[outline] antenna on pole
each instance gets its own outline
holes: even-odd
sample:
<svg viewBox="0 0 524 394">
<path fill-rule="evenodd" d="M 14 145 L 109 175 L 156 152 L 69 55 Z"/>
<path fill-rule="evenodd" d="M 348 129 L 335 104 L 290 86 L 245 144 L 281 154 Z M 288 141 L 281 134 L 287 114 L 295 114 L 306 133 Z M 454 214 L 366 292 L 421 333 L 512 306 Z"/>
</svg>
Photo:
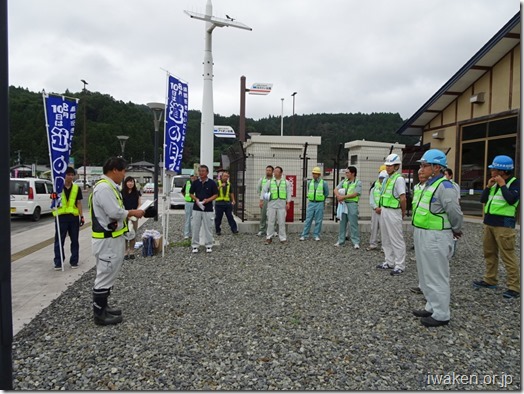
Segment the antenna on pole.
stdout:
<svg viewBox="0 0 524 394">
<path fill-rule="evenodd" d="M 251 31 L 252 29 L 246 25 L 228 16 L 227 19 L 212 16 L 212 5 L 211 0 L 207 0 L 206 7 L 206 13 L 203 14 L 185 10 L 184 13 L 194 19 L 206 21 L 205 32 L 204 67 L 203 80 L 204 80 L 203 91 L 203 97 L 201 126 L 200 149 L 200 164 L 204 164 L 208 166 L 212 175 L 214 170 L 213 163 L 214 139 L 214 120 L 213 97 L 213 69 L 212 46 L 212 33 L 215 27 L 233 27 Z"/>
</svg>

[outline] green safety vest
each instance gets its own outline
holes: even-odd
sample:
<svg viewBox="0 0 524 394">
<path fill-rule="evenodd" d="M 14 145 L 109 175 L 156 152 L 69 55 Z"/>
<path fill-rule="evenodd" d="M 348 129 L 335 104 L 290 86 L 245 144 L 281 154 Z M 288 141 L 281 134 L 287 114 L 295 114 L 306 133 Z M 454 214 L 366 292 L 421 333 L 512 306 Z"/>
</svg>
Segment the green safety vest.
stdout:
<svg viewBox="0 0 524 394">
<path fill-rule="evenodd" d="M 380 197 L 382 190 L 382 185 L 377 179 L 374 184 L 373 191 L 373 198 L 376 206 L 380 205 L 379 204 Z"/>
<path fill-rule="evenodd" d="M 321 202 L 325 201 L 325 198 L 323 184 L 324 181 L 320 178 L 316 188 L 315 187 L 315 181 L 313 180 L 310 181 L 309 186 L 307 197 L 308 197 L 309 201 L 316 202 Z M 317 194 L 317 190 L 321 189 L 321 193 Z"/>
<path fill-rule="evenodd" d="M 436 191 L 440 184 L 446 180 L 446 178 L 442 177 L 431 185 L 425 187 L 422 191 L 421 196 L 417 204 L 413 210 L 412 224 L 416 227 L 429 230 L 440 230 L 451 229 L 451 225 L 449 221 L 447 213 L 443 212 L 437 214 L 430 211 L 431 202 Z"/>
<path fill-rule="evenodd" d="M 276 179 L 272 179 L 270 182 L 270 196 L 271 200 L 276 200 L 281 199 L 286 200 L 287 198 L 287 187 L 285 179 L 281 179 L 279 184 L 277 185 Z M 282 191 L 281 189 L 282 184 L 284 187 Z"/>
<path fill-rule="evenodd" d="M 193 201 L 190 195 L 190 193 L 191 181 L 189 180 L 186 181 L 185 190 L 185 194 L 184 198 L 186 202 L 191 202 Z"/>
<path fill-rule="evenodd" d="M 346 195 L 354 193 L 358 179 L 356 179 L 352 182 L 348 181 L 350 180 L 345 179 L 342 185 L 342 186 L 346 191 Z M 358 196 L 351 198 L 343 200 L 346 202 L 358 202 L 359 200 L 359 196 L 357 195 Z"/>
<path fill-rule="evenodd" d="M 485 204 L 484 211 L 486 214 L 499 215 L 499 216 L 514 217 L 516 216 L 516 212 L 519 202 L 518 200 L 514 205 L 510 205 L 505 199 L 502 194 L 501 188 L 496 184 L 490 188 L 490 193 L 488 198 L 488 202 Z M 512 177 L 506 185 L 508 188 L 516 179 L 515 177 Z"/>
<path fill-rule="evenodd" d="M 414 210 L 422 195 L 422 191 L 424 188 L 424 186 L 419 183 L 420 184 L 415 185 L 413 190 L 412 209 Z"/>
<path fill-rule="evenodd" d="M 394 186 L 396 181 L 401 175 L 397 173 L 388 178 L 385 187 L 382 187 L 382 191 L 379 202 L 379 206 L 387 208 L 398 209 L 400 208 L 400 199 L 395 198 L 393 194 Z"/>
<path fill-rule="evenodd" d="M 261 181 L 259 193 L 260 195 L 260 193 L 264 188 L 267 182 L 271 181 L 266 178 L 268 177 L 264 177 L 260 179 L 262 180 Z M 273 177 L 272 179 L 274 179 Z"/>
<path fill-rule="evenodd" d="M 114 238 L 118 237 L 122 235 L 128 231 L 127 218 L 124 221 L 124 226 L 122 229 L 114 231 L 106 230 L 101 226 L 94 212 L 94 208 L 92 204 L 92 200 L 93 192 L 89 197 L 89 207 L 91 215 L 92 225 L 92 238 L 102 239 L 105 238 Z M 113 184 L 105 179 L 102 179 L 95 184 L 95 189 L 98 184 L 102 183 L 106 183 L 110 186 L 114 193 L 119 203 L 120 207 L 124 208 L 124 206 L 121 194 L 113 185 Z"/>
<path fill-rule="evenodd" d="M 224 201 L 229 202 L 230 200 L 230 183 L 231 182 L 227 181 L 226 186 L 226 191 L 225 196 L 223 192 L 222 183 L 220 179 L 218 182 L 218 192 L 219 190 L 218 196 L 215 201 Z"/>
<path fill-rule="evenodd" d="M 62 203 L 61 206 L 52 212 L 54 216 L 66 214 L 72 214 L 75 216 L 79 216 L 79 211 L 76 205 L 76 199 L 78 194 L 79 186 L 73 183 L 71 191 L 69 197 L 69 201 L 66 197 L 64 189 L 61 194 L 61 199 Z"/>
</svg>

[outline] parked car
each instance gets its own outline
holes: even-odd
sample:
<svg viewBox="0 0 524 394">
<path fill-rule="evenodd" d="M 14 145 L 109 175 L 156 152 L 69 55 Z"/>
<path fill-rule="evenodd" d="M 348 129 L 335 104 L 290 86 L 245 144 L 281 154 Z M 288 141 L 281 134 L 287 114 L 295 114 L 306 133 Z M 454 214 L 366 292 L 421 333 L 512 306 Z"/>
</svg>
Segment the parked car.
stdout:
<svg viewBox="0 0 524 394">
<path fill-rule="evenodd" d="M 185 201 L 184 194 L 181 193 L 182 189 L 186 183 L 190 178 L 188 175 L 177 175 L 172 178 L 171 190 L 170 195 L 170 206 L 173 208 L 177 206 L 185 206 Z"/>
<path fill-rule="evenodd" d="M 75 184 L 82 188 L 84 187 L 84 183 L 83 179 L 78 179 L 74 181 L 74 185 Z M 87 188 L 91 188 L 92 186 L 91 182 L 88 180 L 86 180 L 86 184 Z"/>
<path fill-rule="evenodd" d="M 142 190 L 143 193 L 153 193 L 154 191 L 154 183 L 146 183 Z"/>
<path fill-rule="evenodd" d="M 10 211 L 11 215 L 22 215 L 30 217 L 34 221 L 38 221 L 42 214 L 52 213 L 50 195 L 53 191 L 53 185 L 51 181 L 37 178 L 10 178 Z"/>
</svg>

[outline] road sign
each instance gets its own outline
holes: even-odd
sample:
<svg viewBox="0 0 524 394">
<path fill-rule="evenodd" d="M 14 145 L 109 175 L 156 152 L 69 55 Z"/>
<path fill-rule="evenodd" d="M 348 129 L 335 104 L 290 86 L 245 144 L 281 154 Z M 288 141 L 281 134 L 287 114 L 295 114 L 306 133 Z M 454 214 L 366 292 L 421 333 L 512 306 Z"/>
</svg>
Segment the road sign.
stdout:
<svg viewBox="0 0 524 394">
<path fill-rule="evenodd" d="M 236 134 L 233 128 L 229 126 L 216 126 L 215 124 L 214 129 L 214 133 L 215 137 L 222 138 L 236 138 Z"/>
<path fill-rule="evenodd" d="M 249 94 L 258 95 L 266 95 L 270 93 L 273 85 L 272 83 L 253 83 L 252 87 L 248 90 Z"/>
</svg>

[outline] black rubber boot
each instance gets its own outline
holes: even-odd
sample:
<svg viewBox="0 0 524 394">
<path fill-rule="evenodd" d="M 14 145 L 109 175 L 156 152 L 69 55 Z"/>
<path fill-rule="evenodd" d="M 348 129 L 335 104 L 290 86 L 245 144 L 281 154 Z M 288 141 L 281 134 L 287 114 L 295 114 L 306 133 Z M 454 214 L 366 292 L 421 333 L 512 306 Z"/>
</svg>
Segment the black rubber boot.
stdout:
<svg viewBox="0 0 524 394">
<path fill-rule="evenodd" d="M 112 315 L 122 315 L 122 310 L 119 308 L 113 308 L 108 305 L 106 305 L 106 312 Z M 108 297 L 109 297 L 111 293 L 111 289 L 108 289 Z"/>
<path fill-rule="evenodd" d="M 107 313 L 107 299 L 109 295 L 109 289 L 93 289 L 93 298 L 94 320 L 95 324 L 100 325 L 108 325 L 117 324 L 122 322 L 122 316 L 115 315 Z"/>
</svg>

